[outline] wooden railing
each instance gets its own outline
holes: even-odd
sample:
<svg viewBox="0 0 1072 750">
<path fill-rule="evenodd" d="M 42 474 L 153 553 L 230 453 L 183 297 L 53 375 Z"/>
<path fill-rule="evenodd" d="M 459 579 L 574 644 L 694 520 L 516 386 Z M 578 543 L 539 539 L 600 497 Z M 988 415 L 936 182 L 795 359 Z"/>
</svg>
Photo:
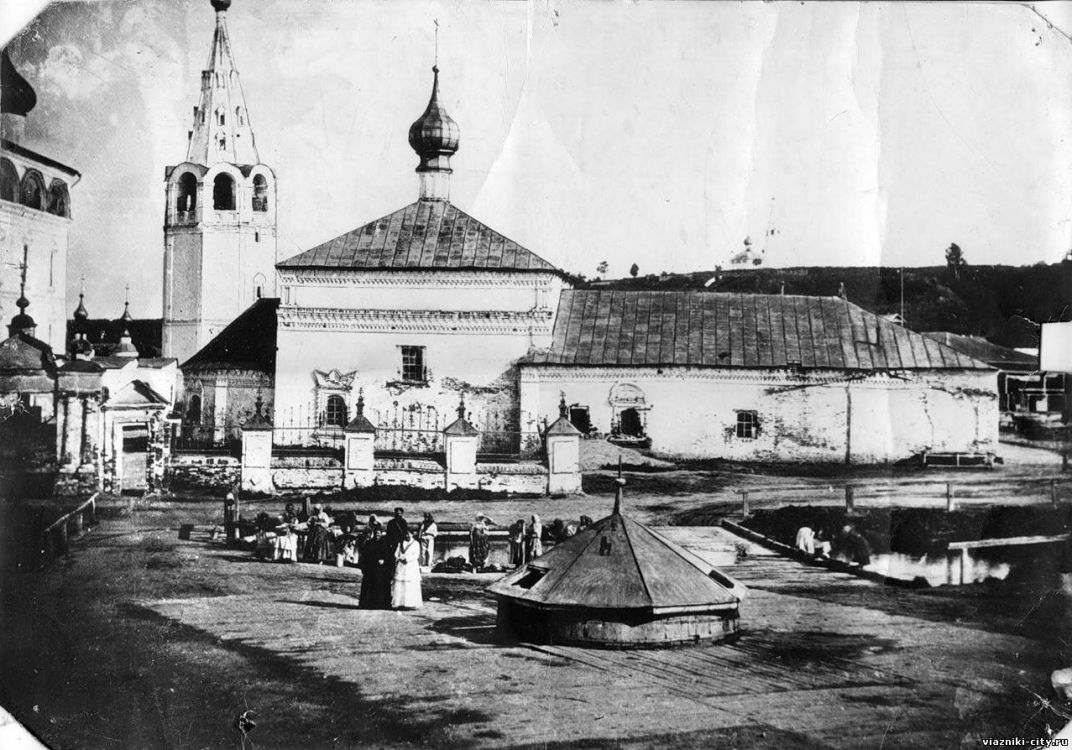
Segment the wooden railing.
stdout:
<svg viewBox="0 0 1072 750">
<path fill-rule="evenodd" d="M 948 543 L 948 549 L 951 553 L 959 550 L 961 554 L 960 584 L 964 585 L 966 577 L 965 573 L 969 565 L 970 550 L 975 549 L 1040 544 L 1053 544 L 1065 542 L 1068 538 L 1068 533 L 1059 535 L 1029 536 L 998 538 L 990 538 L 968 541 L 952 542 Z"/>
<path fill-rule="evenodd" d="M 67 555 L 70 539 L 80 536 L 86 528 L 96 524 L 96 505 L 98 494 L 94 493 L 89 499 L 48 526 L 41 534 L 41 563 L 45 564 L 62 555 Z"/>
</svg>

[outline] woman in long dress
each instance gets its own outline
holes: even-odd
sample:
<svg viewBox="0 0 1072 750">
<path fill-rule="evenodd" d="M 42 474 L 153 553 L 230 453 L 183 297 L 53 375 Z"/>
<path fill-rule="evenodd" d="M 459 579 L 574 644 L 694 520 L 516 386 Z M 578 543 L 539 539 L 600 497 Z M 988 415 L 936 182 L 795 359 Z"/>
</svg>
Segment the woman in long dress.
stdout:
<svg viewBox="0 0 1072 750">
<path fill-rule="evenodd" d="M 328 527 L 330 523 L 330 519 L 320 506 L 313 506 L 313 512 L 308 519 L 308 533 L 304 553 L 304 561 L 320 564 L 334 559 L 333 543 Z"/>
<path fill-rule="evenodd" d="M 412 532 L 406 531 L 403 540 L 398 546 L 395 553 L 395 570 L 391 588 L 391 606 L 395 609 L 415 609 L 422 607 L 421 576 L 419 564 L 420 552 L 420 543 L 413 538 Z"/>
<path fill-rule="evenodd" d="M 532 514 L 530 522 L 526 527 L 525 534 L 526 559 L 531 560 L 541 555 L 543 551 L 542 546 L 542 539 L 543 527 L 538 515 Z"/>
<path fill-rule="evenodd" d="M 470 544 L 469 553 L 470 563 L 476 572 L 486 565 L 490 550 L 490 543 L 486 521 L 486 517 L 482 514 L 477 514 L 473 524 L 470 529 Z"/>
</svg>

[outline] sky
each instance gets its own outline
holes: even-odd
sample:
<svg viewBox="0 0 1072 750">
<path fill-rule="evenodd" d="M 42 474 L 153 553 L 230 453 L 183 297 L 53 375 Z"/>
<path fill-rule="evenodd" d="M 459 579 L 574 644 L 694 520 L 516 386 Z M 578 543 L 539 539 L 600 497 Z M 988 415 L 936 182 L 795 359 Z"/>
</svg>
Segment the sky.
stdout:
<svg viewBox="0 0 1072 750">
<path fill-rule="evenodd" d="M 260 156 L 279 176 L 279 255 L 282 260 L 416 200 L 416 157 L 407 144 L 408 127 L 428 103 L 438 18 L 441 101 L 462 130 L 450 193 L 455 204 L 558 266 L 591 277 L 601 260 L 619 277 L 635 262 L 641 274 L 706 270 L 726 264 L 748 236 L 769 265 L 941 265 L 947 245 L 956 241 L 970 264 L 1056 262 L 1072 247 L 1072 41 L 1072 3 L 1040 3 L 1053 28 L 1026 6 L 1010 3 L 762 3 L 650 2 L 354 0 L 234 0 L 227 23 Z M 79 169 L 83 178 L 73 190 L 67 298 L 75 300 L 83 272 L 91 316 L 115 317 L 129 282 L 135 317 L 160 316 L 165 166 L 182 162 L 215 21 L 209 0 L 110 0 L 51 3 L 36 16 L 33 0 L 0 0 L 12 59 L 38 92 L 38 104 L 23 124 L 20 143 Z"/>
</svg>

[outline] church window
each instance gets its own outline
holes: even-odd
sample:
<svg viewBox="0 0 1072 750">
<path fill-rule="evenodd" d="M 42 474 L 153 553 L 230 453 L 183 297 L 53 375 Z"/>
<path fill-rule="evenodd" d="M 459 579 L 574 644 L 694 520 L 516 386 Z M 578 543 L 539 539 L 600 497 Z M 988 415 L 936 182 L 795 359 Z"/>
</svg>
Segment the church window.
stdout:
<svg viewBox="0 0 1072 750">
<path fill-rule="evenodd" d="M 753 411 L 737 411 L 736 436 L 742 439 L 754 439 L 758 436 L 759 430 L 759 421 L 757 412 Z"/>
<path fill-rule="evenodd" d="M 336 395 L 332 395 L 327 398 L 324 421 L 327 426 L 344 427 L 347 423 L 347 409 L 345 401 L 342 396 Z"/>
<path fill-rule="evenodd" d="M 235 210 L 235 182 L 232 176 L 225 174 L 220 174 L 215 177 L 213 188 L 213 205 L 215 210 L 231 211 Z"/>
<path fill-rule="evenodd" d="M 187 172 L 178 179 L 178 186 L 176 207 L 176 211 L 180 214 L 193 212 L 196 208 L 197 192 L 197 180 L 193 173 Z"/>
<path fill-rule="evenodd" d="M 253 187 L 252 210 L 258 212 L 266 212 L 268 209 L 268 186 L 266 178 L 259 174 L 254 177 Z"/>
<path fill-rule="evenodd" d="M 16 168 L 13 163 L 6 159 L 0 159 L 0 199 L 15 202 L 19 193 L 19 180 Z"/>
<path fill-rule="evenodd" d="M 425 364 L 425 347 L 421 346 L 401 346 L 402 362 L 402 380 L 410 382 L 420 382 L 422 383 L 427 381 L 427 372 Z"/>
<path fill-rule="evenodd" d="M 188 403 L 186 417 L 187 421 L 193 424 L 201 424 L 202 401 L 200 395 L 192 395 Z"/>
<path fill-rule="evenodd" d="M 221 109 L 218 113 L 218 125 L 225 125 L 225 113 Z"/>
<path fill-rule="evenodd" d="M 260 299 L 263 295 L 263 291 L 265 284 L 265 278 L 263 274 L 258 273 L 255 276 L 253 281 L 255 293 L 255 299 Z"/>
<path fill-rule="evenodd" d="M 21 196 L 20 202 L 28 207 L 40 210 L 44 209 L 44 183 L 40 173 L 35 170 L 28 170 L 25 174 L 22 181 Z"/>
<path fill-rule="evenodd" d="M 244 125 L 244 118 L 242 112 L 241 107 L 236 107 L 235 114 L 235 120 L 238 125 Z"/>
<path fill-rule="evenodd" d="M 54 180 L 49 188 L 47 211 L 50 213 L 58 216 L 69 217 L 69 199 L 67 187 L 61 180 Z"/>
<path fill-rule="evenodd" d="M 259 232 L 255 231 L 254 236 L 255 243 L 259 243 L 260 239 L 259 234 Z"/>
<path fill-rule="evenodd" d="M 218 138 L 218 150 L 222 151 L 226 149 L 226 135 L 220 134 Z"/>
</svg>

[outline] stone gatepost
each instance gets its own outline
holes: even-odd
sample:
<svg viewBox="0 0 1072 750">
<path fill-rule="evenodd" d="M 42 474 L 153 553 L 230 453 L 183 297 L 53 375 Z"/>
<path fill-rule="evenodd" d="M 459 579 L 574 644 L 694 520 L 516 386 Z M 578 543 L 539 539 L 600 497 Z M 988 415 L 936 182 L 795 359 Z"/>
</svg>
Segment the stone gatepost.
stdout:
<svg viewBox="0 0 1072 750">
<path fill-rule="evenodd" d="M 459 417 L 444 429 L 444 445 L 446 464 L 445 489 L 449 491 L 457 487 L 470 488 L 479 486 L 476 468 L 476 458 L 480 432 L 465 419 L 464 396 L 460 401 L 457 412 Z"/>
<path fill-rule="evenodd" d="M 581 433 L 569 420 L 564 394 L 559 405 L 560 417 L 548 427 L 545 434 L 548 471 L 548 494 L 573 494 L 581 492 L 581 477 L 579 457 L 579 449 Z"/>
<path fill-rule="evenodd" d="M 375 478 L 375 463 L 374 452 L 376 428 L 363 414 L 364 406 L 363 392 L 359 392 L 355 417 L 345 427 L 343 487 L 347 488 L 371 486 Z"/>
<path fill-rule="evenodd" d="M 273 425 L 262 413 L 262 399 L 258 392 L 255 414 L 242 426 L 241 489 L 245 492 L 255 492 L 269 494 L 274 492 L 271 470 L 272 442 Z"/>
</svg>

